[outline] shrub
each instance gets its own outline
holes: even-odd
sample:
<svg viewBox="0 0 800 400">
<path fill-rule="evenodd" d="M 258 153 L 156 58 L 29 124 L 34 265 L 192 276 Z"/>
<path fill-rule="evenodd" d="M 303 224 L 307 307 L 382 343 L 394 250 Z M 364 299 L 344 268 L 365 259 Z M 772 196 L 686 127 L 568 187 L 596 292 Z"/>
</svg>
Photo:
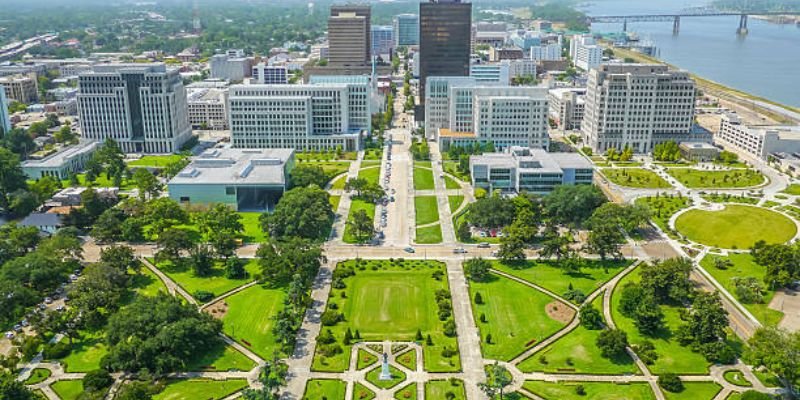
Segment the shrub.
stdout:
<svg viewBox="0 0 800 400">
<path fill-rule="evenodd" d="M 213 299 L 215 295 L 211 292 L 206 291 L 202 290 L 198 290 L 194 292 L 193 296 L 199 301 L 203 303 L 205 303 Z"/>
<path fill-rule="evenodd" d="M 449 346 L 445 346 L 441 352 L 442 357 L 447 358 L 453 357 L 453 356 L 457 354 L 457 353 L 455 350 L 450 348 Z"/>
<path fill-rule="evenodd" d="M 444 323 L 444 334 L 449 337 L 456 337 L 457 335 L 457 331 L 455 322 L 451 319 Z"/>
<path fill-rule="evenodd" d="M 100 369 L 88 372 L 83 379 L 83 385 L 86 391 L 98 391 L 109 387 L 114 383 L 114 379 L 108 371 Z"/>
<path fill-rule="evenodd" d="M 331 343 L 333 344 L 328 344 L 319 346 L 320 354 L 326 357 L 331 357 L 344 352 L 341 346 L 335 343 Z"/>
<path fill-rule="evenodd" d="M 60 342 L 58 343 L 45 345 L 43 352 L 43 357 L 48 360 L 64 358 L 71 353 L 71 347 L 68 343 Z"/>
<path fill-rule="evenodd" d="M 343 315 L 335 310 L 327 310 L 322 314 L 321 318 L 321 322 L 323 326 L 334 326 L 343 319 Z"/>
<path fill-rule="evenodd" d="M 432 338 L 430 334 L 428 334 L 426 338 L 426 345 L 430 346 L 434 345 L 433 344 Z"/>
<path fill-rule="evenodd" d="M 743 392 L 740 398 L 742 400 L 771 400 L 773 399 L 770 395 L 753 390 L 750 390 Z"/>
<path fill-rule="evenodd" d="M 481 305 L 484 304 L 482 297 L 480 293 L 481 292 L 476 292 L 474 298 L 475 304 Z"/>
<path fill-rule="evenodd" d="M 579 385 L 576 386 L 575 389 L 576 394 L 582 396 L 586 394 L 586 392 L 584 386 L 579 384 Z"/>
<path fill-rule="evenodd" d="M 487 334 L 485 338 L 485 342 L 488 344 L 491 344 L 492 342 L 492 336 L 491 334 Z"/>
<path fill-rule="evenodd" d="M 684 386 L 682 382 L 679 377 L 675 374 L 671 373 L 666 373 L 659 376 L 658 381 L 659 386 L 666 390 L 670 392 L 676 393 L 680 392 L 684 390 Z"/>
</svg>

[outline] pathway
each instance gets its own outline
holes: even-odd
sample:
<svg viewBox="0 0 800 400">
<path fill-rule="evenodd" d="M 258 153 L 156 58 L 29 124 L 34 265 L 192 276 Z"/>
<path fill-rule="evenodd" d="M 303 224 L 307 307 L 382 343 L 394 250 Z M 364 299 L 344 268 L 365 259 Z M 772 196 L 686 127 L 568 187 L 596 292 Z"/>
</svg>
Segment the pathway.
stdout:
<svg viewBox="0 0 800 400">
<path fill-rule="evenodd" d="M 343 239 L 344 231 L 349 213 L 350 207 L 352 201 L 350 195 L 345 194 L 340 197 L 338 208 L 336 212 L 334 223 L 329 237 L 329 241 L 334 243 L 343 244 Z M 364 151 L 359 151 L 356 160 L 350 163 L 350 166 L 346 175 L 345 180 L 354 179 L 358 177 L 358 173 L 364 156 Z"/>
</svg>

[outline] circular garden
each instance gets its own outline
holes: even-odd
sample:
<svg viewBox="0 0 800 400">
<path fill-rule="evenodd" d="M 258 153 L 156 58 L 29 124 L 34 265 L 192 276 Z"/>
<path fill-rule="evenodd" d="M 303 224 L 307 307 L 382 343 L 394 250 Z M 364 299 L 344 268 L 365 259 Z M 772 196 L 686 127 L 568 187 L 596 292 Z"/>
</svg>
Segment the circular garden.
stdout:
<svg viewBox="0 0 800 400">
<path fill-rule="evenodd" d="M 747 249 L 760 240 L 770 243 L 784 243 L 792 239 L 797 234 L 797 226 L 793 220 L 777 212 L 754 206 L 725 204 L 724 209 L 717 210 L 691 209 L 678 216 L 675 222 L 675 228 L 689 240 L 709 246 L 728 249 Z"/>
</svg>

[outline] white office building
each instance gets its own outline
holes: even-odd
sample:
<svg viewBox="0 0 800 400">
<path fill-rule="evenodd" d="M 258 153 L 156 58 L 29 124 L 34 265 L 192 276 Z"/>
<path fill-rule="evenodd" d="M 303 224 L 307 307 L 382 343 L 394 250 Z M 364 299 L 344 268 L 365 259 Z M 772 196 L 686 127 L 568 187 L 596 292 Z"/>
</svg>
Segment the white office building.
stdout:
<svg viewBox="0 0 800 400">
<path fill-rule="evenodd" d="M 482 85 L 471 77 L 430 77 L 426 86 L 425 114 L 426 135 L 431 139 L 438 140 L 442 149 L 446 151 L 452 145 L 459 146 L 491 142 L 498 148 L 504 148 L 512 146 L 547 148 L 549 144 L 547 125 L 547 89 L 538 87 L 495 85 Z"/>
<path fill-rule="evenodd" d="M 287 84 L 288 82 L 289 74 L 287 66 L 283 65 L 270 65 L 262 62 L 252 67 L 252 83 L 263 84 Z"/>
<path fill-rule="evenodd" d="M 244 78 L 250 76 L 253 62 L 253 57 L 246 57 L 243 50 L 239 49 L 228 50 L 225 54 L 219 54 L 212 56 L 209 62 L 210 66 L 210 77 L 216 79 L 224 79 L 233 82 L 242 82 Z"/>
<path fill-rule="evenodd" d="M 800 152 L 800 126 L 785 126 L 763 125 L 747 126 L 734 114 L 726 114 L 722 116 L 719 132 L 713 137 L 718 143 L 734 147 L 760 159 L 767 160 L 769 156 L 778 153 L 785 153 L 790 154 Z"/>
<path fill-rule="evenodd" d="M 603 49 L 599 46 L 591 35 L 575 35 L 570 42 L 570 55 L 576 67 L 586 71 L 598 67 L 602 62 L 602 57 Z"/>
<path fill-rule="evenodd" d="M 393 21 L 393 25 L 395 36 L 395 47 L 404 46 L 414 46 L 419 45 L 419 16 L 416 14 L 402 14 L 395 16 Z"/>
<path fill-rule="evenodd" d="M 187 96 L 188 116 L 190 125 L 196 129 L 223 130 L 228 128 L 227 98 L 228 94 L 228 89 L 206 88 L 192 88 L 187 90 Z"/>
<path fill-rule="evenodd" d="M 30 179 L 36 180 L 48 176 L 61 180 L 69 179 L 71 173 L 77 173 L 82 171 L 85 167 L 86 162 L 88 161 L 101 144 L 97 141 L 82 141 L 79 143 L 59 150 L 40 159 L 32 157 L 21 164 L 22 172 Z"/>
<path fill-rule="evenodd" d="M 670 70 L 668 66 L 651 64 L 603 64 L 598 68 L 591 70 L 589 74 L 584 115 L 581 126 L 584 142 L 596 152 L 604 152 L 611 147 L 621 150 L 628 146 L 638 153 L 649 153 L 656 144 L 668 141 L 683 142 L 711 142 L 711 134 L 695 127 L 693 123 L 695 101 L 695 83 L 685 71 Z"/>
<path fill-rule="evenodd" d="M 3 86 L 0 86 L 0 136 L 11 130 L 11 126 L 9 108 L 9 103 L 4 90 Z"/>
<path fill-rule="evenodd" d="M 549 115 L 562 130 L 580 130 L 581 123 L 584 114 L 585 104 L 586 88 L 557 88 L 549 90 Z"/>
<path fill-rule="evenodd" d="M 470 65 L 470 77 L 474 78 L 478 83 L 492 83 L 506 85 L 511 84 L 514 78 L 527 76 L 536 77 L 536 62 L 532 60 L 524 59 L 518 60 L 503 60 L 499 62 L 487 63 L 474 63 Z"/>
<path fill-rule="evenodd" d="M 316 150 L 341 148 L 346 151 L 355 151 L 361 149 L 361 136 L 370 131 L 372 108 L 372 88 L 368 76 L 312 76 L 310 83 L 301 85 L 233 85 L 229 92 L 231 140 L 235 148 L 291 148 L 299 150 Z"/>
<path fill-rule="evenodd" d="M 95 65 L 92 71 L 79 75 L 79 86 L 78 103 L 83 138 L 101 141 L 111 138 L 117 141 L 123 151 L 127 153 L 167 153 L 176 152 L 191 136 L 191 129 L 188 121 L 186 92 L 178 71 L 174 69 L 167 69 L 165 64 L 111 64 Z"/>
</svg>

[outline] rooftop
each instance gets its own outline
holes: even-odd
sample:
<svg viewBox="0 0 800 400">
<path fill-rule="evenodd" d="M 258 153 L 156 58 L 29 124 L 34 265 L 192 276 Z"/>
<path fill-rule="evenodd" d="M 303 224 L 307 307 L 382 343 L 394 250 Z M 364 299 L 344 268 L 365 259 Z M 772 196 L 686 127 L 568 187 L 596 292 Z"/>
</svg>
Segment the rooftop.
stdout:
<svg viewBox="0 0 800 400">
<path fill-rule="evenodd" d="M 55 168 L 63 166 L 68 161 L 78 156 L 95 151 L 99 147 L 100 143 L 96 141 L 83 141 L 76 145 L 71 146 L 39 160 L 27 160 L 22 163 L 22 168 Z"/>
<path fill-rule="evenodd" d="M 551 153 L 539 148 L 530 148 L 515 146 L 508 149 L 504 152 L 490 153 L 470 157 L 470 164 L 487 164 L 494 168 L 517 168 L 522 172 L 534 172 L 561 173 L 565 169 L 593 169 L 592 164 L 578 153 Z"/>
<path fill-rule="evenodd" d="M 205 150 L 168 183 L 171 184 L 216 184 L 239 185 L 282 185 L 286 184 L 285 169 L 286 163 L 294 157 L 294 149 L 215 149 Z"/>
</svg>

